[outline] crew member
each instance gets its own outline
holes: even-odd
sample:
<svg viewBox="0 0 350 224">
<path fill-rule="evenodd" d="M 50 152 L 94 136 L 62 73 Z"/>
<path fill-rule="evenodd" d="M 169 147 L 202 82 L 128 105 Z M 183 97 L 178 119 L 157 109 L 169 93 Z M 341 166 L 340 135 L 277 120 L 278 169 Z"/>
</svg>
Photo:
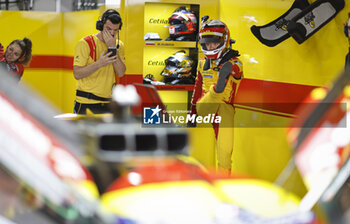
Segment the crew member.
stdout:
<svg viewBox="0 0 350 224">
<path fill-rule="evenodd" d="M 124 46 L 123 42 L 119 40 L 119 31 L 122 26 L 122 20 L 119 13 L 112 9 L 108 9 L 103 14 L 101 18 L 96 23 L 96 28 L 99 32 L 81 39 L 77 44 L 75 50 L 73 72 L 74 76 L 77 81 L 76 92 L 76 96 L 74 108 L 74 113 L 81 114 L 86 114 L 88 108 L 93 113 L 105 113 L 110 112 L 109 104 L 111 99 L 111 92 L 118 79 L 124 75 L 126 68 L 124 61 Z"/>
</svg>

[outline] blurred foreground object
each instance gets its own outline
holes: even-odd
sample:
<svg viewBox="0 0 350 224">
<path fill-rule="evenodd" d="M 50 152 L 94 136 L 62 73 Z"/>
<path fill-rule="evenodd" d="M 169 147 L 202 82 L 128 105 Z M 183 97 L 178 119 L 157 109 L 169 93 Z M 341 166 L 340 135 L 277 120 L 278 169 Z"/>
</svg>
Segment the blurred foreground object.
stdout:
<svg viewBox="0 0 350 224">
<path fill-rule="evenodd" d="M 350 178 L 350 115 L 350 73 L 348 67 L 328 89 L 326 87 L 314 89 L 301 105 L 298 111 L 298 118 L 292 122 L 291 126 L 288 131 L 288 138 L 296 153 L 294 160 L 297 167 L 309 191 L 300 204 L 300 210 L 308 210 L 312 208 L 317 204 L 322 208 L 327 219 L 327 223 L 349 223 L 350 219 L 348 215 L 350 211 L 350 192 L 349 188 Z"/>
<path fill-rule="evenodd" d="M 16 85 L 16 79 L 6 71 L 0 70 L 1 81 L 0 86 L 0 143 L 1 147 L 0 154 L 0 198 L 0 215 L 17 223 L 50 223 L 118 223 L 116 217 L 106 214 L 99 202 L 97 188 L 91 175 L 79 160 L 83 153 L 75 127 L 68 123 L 52 119 L 55 112 L 42 98 L 23 86 Z"/>
<path fill-rule="evenodd" d="M 104 117 L 88 115 L 83 115 L 72 122 L 52 118 L 57 113 L 36 96 L 18 86 L 12 86 L 15 82 L 11 76 L 1 75 L 0 92 L 0 133 L 2 148 L 0 155 L 0 174 L 3 182 L 0 186 L 1 200 L 0 215 L 17 223 L 95 223 L 141 223 L 199 223 L 203 224 L 256 223 L 300 223 L 311 224 L 316 219 L 312 211 L 298 211 L 299 198 L 268 182 L 240 176 L 229 176 L 208 170 L 187 155 L 189 148 L 187 132 L 183 129 L 164 126 L 153 128 L 142 127 L 140 120 L 125 117 L 125 108 L 137 102 L 134 88 L 127 87 L 117 90 L 119 96 L 126 94 L 129 98 L 116 99 L 115 103 L 123 109 L 115 111 L 114 116 Z M 122 111 L 122 116 L 118 115 L 118 111 Z"/>
<path fill-rule="evenodd" d="M 203 169 L 196 164 L 187 162 L 177 158 L 150 158 L 146 160 L 135 160 L 133 168 L 126 171 L 106 190 L 101 199 L 105 206 L 112 212 L 134 220 L 138 223 L 159 223 L 170 224 L 174 223 L 229 224 L 240 223 L 244 224 L 261 223 L 269 224 L 278 223 L 306 223 L 314 223 L 315 217 L 312 212 L 298 212 L 299 199 L 295 196 L 272 184 L 265 181 L 239 176 L 230 177 L 220 173 Z"/>
</svg>

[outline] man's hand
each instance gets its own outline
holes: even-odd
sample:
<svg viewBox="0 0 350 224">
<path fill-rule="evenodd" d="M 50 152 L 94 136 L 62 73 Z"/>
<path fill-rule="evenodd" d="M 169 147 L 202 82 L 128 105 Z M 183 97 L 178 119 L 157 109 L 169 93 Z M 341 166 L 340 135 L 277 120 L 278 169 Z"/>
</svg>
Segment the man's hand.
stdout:
<svg viewBox="0 0 350 224">
<path fill-rule="evenodd" d="M 112 52 L 108 52 L 106 55 L 106 51 L 104 51 L 96 62 L 86 66 L 75 66 L 73 67 L 73 71 L 74 77 L 78 80 L 87 77 L 96 71 L 100 68 L 107 65 L 114 63 L 117 61 L 118 53 L 116 56 L 110 57 L 108 56 L 113 53 Z"/>
<path fill-rule="evenodd" d="M 107 30 L 103 30 L 102 33 L 103 39 L 107 46 L 110 47 L 115 47 L 116 45 L 116 36 L 112 36 Z"/>
<path fill-rule="evenodd" d="M 108 52 L 106 55 L 106 51 L 103 51 L 99 58 L 97 62 L 100 66 L 101 67 L 108 65 L 117 61 L 117 56 L 118 58 L 117 54 L 116 56 L 109 57 L 112 53 L 113 52 Z"/>
</svg>

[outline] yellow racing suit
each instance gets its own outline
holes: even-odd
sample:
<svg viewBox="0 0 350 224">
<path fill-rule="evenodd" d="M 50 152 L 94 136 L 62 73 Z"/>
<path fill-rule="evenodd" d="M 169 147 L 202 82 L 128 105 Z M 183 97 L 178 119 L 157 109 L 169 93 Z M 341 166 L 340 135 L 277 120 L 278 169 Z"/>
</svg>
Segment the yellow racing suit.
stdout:
<svg viewBox="0 0 350 224">
<path fill-rule="evenodd" d="M 237 57 L 233 57 L 218 67 L 215 61 L 211 61 L 211 65 L 209 69 L 205 70 L 203 68 L 205 63 L 205 59 L 199 60 L 198 64 L 196 81 L 191 103 L 191 114 L 197 113 L 197 115 L 205 116 L 208 114 L 214 114 L 217 116 L 221 116 L 221 122 L 218 124 L 214 123 L 213 126 L 215 132 L 217 153 L 217 163 L 218 169 L 230 172 L 232 164 L 233 141 L 234 119 L 235 110 L 234 105 L 235 97 L 240 83 L 243 77 L 243 69 L 241 61 Z M 226 63 L 232 63 L 231 72 L 226 80 L 226 84 L 224 89 L 220 94 L 216 90 L 216 86 L 219 76 L 220 68 Z"/>
</svg>

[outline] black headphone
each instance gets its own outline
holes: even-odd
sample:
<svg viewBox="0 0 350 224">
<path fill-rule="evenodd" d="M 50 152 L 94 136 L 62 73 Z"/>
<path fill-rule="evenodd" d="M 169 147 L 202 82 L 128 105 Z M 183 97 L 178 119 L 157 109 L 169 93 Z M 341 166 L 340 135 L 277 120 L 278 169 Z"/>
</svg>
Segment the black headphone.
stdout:
<svg viewBox="0 0 350 224">
<path fill-rule="evenodd" d="M 344 33 L 346 37 L 349 37 L 349 33 L 348 30 L 349 26 L 348 25 L 348 21 L 350 17 L 350 12 L 348 15 L 348 18 L 345 25 L 344 26 Z"/>
<path fill-rule="evenodd" d="M 107 20 L 108 20 L 110 16 L 115 15 L 117 16 L 117 21 L 118 19 L 120 21 L 120 25 L 119 30 L 121 29 L 122 25 L 122 20 L 119 13 L 115 10 L 113 9 L 109 9 L 107 10 L 103 13 L 102 18 L 97 21 L 96 24 L 96 29 L 100 31 L 104 30 L 103 29 L 103 27 Z"/>
<path fill-rule="evenodd" d="M 346 23 L 344 26 L 344 33 L 347 38 L 349 34 L 348 29 L 349 27 Z"/>
</svg>

